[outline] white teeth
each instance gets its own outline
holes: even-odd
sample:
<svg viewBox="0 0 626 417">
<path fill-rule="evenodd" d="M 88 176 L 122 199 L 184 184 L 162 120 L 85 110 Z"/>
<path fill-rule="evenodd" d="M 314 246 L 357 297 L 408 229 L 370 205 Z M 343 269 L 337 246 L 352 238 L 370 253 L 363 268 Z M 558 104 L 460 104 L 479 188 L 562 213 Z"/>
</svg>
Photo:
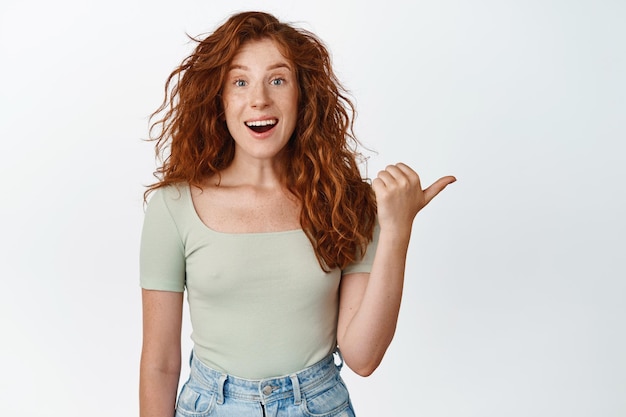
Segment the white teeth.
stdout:
<svg viewBox="0 0 626 417">
<path fill-rule="evenodd" d="M 277 121 L 276 119 L 273 119 L 269 120 L 265 120 L 248 122 L 244 123 L 248 126 L 264 126 L 273 125 L 277 123 Z"/>
</svg>

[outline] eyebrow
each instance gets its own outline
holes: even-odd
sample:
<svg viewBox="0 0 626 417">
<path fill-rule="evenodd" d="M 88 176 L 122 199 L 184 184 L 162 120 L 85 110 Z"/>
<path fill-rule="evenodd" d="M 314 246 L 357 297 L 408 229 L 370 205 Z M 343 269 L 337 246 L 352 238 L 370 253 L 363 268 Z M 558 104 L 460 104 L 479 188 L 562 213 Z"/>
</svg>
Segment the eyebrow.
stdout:
<svg viewBox="0 0 626 417">
<path fill-rule="evenodd" d="M 266 70 L 272 70 L 282 68 L 284 68 L 288 70 L 291 70 L 291 68 L 288 64 L 284 63 L 280 62 L 282 63 L 277 63 L 269 66 Z M 234 64 L 236 65 L 230 65 L 229 70 L 231 70 L 240 69 L 246 71 L 250 69 L 247 66 Z"/>
</svg>

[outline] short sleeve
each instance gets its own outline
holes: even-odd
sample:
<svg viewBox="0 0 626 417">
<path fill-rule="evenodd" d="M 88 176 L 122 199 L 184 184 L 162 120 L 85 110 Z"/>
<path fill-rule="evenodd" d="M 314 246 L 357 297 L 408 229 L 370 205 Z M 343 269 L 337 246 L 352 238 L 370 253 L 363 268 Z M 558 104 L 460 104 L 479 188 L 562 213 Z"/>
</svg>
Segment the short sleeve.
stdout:
<svg viewBox="0 0 626 417">
<path fill-rule="evenodd" d="M 157 189 L 147 204 L 141 238 L 140 255 L 140 286 L 145 289 L 183 292 L 185 287 L 185 261 L 184 246 L 176 224 L 167 205 L 165 192 L 161 189 Z"/>
<path fill-rule="evenodd" d="M 342 275 L 345 275 L 353 273 L 370 273 L 374 259 L 379 237 L 380 229 L 377 221 L 374 228 L 372 240 L 369 244 L 363 257 L 359 260 L 350 264 L 342 270 Z"/>
</svg>

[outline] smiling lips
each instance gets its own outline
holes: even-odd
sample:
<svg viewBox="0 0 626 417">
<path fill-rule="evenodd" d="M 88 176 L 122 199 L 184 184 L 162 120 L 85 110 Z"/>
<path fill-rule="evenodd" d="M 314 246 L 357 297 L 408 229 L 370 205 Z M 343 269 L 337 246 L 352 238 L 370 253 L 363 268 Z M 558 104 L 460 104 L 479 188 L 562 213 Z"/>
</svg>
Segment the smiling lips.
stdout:
<svg viewBox="0 0 626 417">
<path fill-rule="evenodd" d="M 275 127 L 278 122 L 278 119 L 268 119 L 266 120 L 261 120 L 245 122 L 246 126 L 250 129 L 257 133 L 263 133 L 268 131 Z"/>
</svg>

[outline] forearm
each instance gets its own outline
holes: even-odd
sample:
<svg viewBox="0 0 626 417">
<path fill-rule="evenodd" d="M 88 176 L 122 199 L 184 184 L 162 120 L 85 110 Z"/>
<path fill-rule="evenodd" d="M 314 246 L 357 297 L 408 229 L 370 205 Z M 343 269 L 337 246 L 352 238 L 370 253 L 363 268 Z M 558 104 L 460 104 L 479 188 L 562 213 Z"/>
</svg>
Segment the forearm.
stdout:
<svg viewBox="0 0 626 417">
<path fill-rule="evenodd" d="M 142 361 L 140 369 L 140 417 L 173 417 L 175 413 L 175 405 L 179 379 L 180 375 L 180 364 L 167 368 L 160 368 Z"/>
<path fill-rule="evenodd" d="M 380 363 L 394 336 L 402 297 L 406 257 L 410 236 L 410 227 L 393 230 L 381 230 L 375 257 L 366 287 L 360 305 L 346 327 L 340 342 L 340 347 L 348 365 L 359 374 L 366 376 L 372 373 Z"/>
</svg>

